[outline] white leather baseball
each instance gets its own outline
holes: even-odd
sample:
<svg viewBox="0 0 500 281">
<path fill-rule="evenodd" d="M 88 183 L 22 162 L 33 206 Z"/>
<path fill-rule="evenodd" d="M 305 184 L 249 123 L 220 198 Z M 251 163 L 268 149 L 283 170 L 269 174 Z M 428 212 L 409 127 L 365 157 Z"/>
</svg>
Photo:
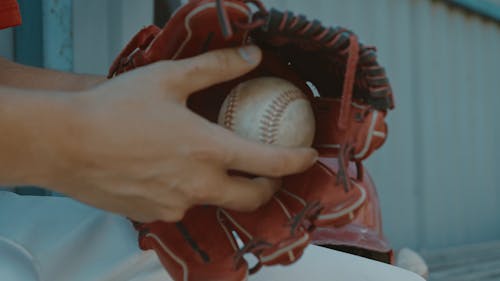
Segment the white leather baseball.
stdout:
<svg viewBox="0 0 500 281">
<path fill-rule="evenodd" d="M 289 147 L 310 146 L 313 141 L 315 129 L 314 115 L 309 101 L 302 91 L 291 83 L 281 78 L 269 77 L 262 77 L 243 82 L 235 86 L 225 100 L 218 115 L 218 123 L 244 137 L 267 144 L 275 144 Z"/>
</svg>

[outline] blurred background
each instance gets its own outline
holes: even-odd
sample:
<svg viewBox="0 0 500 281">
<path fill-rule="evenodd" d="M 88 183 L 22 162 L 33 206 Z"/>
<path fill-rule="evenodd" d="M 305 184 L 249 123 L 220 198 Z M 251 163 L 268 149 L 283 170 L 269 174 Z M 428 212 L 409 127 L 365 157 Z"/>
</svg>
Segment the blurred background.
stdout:
<svg viewBox="0 0 500 281">
<path fill-rule="evenodd" d="M 267 5 L 304 14 L 310 18 L 317 18 L 329 25 L 339 25 L 349 28 L 359 35 L 363 43 L 377 47 L 380 63 L 385 66 L 395 93 L 396 109 L 388 114 L 389 136 L 387 143 L 367 163 L 379 191 L 386 236 L 395 248 L 410 247 L 422 252 L 500 240 L 500 171 L 495 170 L 500 166 L 500 119 L 498 115 L 500 104 L 500 0 L 309 0 L 264 0 Z M 20 3 L 24 21 L 22 26 L 0 32 L 0 55 L 26 64 L 82 73 L 105 74 L 112 60 L 132 36 L 142 27 L 154 23 L 162 25 L 180 2 L 175 0 L 138 1 L 134 0 L 21 0 Z"/>
</svg>

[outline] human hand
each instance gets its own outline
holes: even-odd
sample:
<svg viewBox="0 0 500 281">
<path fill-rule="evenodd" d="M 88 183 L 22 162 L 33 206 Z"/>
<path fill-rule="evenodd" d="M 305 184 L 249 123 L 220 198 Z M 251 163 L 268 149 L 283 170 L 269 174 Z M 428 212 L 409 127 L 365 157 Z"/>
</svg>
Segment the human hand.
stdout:
<svg viewBox="0 0 500 281">
<path fill-rule="evenodd" d="M 233 133 L 198 116 L 186 107 L 186 101 L 191 93 L 218 83 L 238 77 L 249 71 L 259 63 L 262 54 L 255 46 L 244 50 L 232 49 L 214 51 L 185 60 L 159 62 L 121 75 L 97 87 L 73 96 L 77 108 L 73 118 L 69 119 L 74 137 L 65 140 L 59 149 L 63 157 L 59 172 L 48 183 L 55 189 L 79 200 L 103 209 L 121 214 L 138 221 L 147 222 L 156 220 L 179 221 L 189 207 L 199 204 L 210 204 L 243 211 L 253 210 L 269 200 L 280 184 L 278 177 L 303 171 L 313 164 L 317 154 L 312 148 L 286 148 L 261 144 L 241 138 Z M 227 174 L 230 169 L 261 176 L 253 179 Z"/>
</svg>

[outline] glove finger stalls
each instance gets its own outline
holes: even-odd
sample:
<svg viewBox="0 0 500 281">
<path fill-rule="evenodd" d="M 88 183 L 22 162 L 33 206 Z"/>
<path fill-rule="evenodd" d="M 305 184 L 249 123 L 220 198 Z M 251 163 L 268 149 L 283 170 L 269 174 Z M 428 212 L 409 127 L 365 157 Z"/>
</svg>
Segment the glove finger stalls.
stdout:
<svg viewBox="0 0 500 281">
<path fill-rule="evenodd" d="M 224 224 L 229 228 L 234 230 L 245 245 L 242 250 L 242 254 L 247 253 L 253 253 L 259 260 L 261 265 L 288 264 L 292 263 L 298 259 L 302 254 L 305 247 L 309 244 L 310 240 L 309 230 L 303 227 L 300 222 L 296 222 L 295 218 L 281 200 L 274 196 L 272 200 L 252 213 L 245 213 L 219 209 Z"/>
<path fill-rule="evenodd" d="M 209 280 L 214 281 L 245 281 L 248 274 L 248 266 L 244 260 L 235 261 L 234 256 L 238 250 L 237 244 L 229 230 L 220 224 L 215 207 L 195 207 L 188 211 L 182 221 L 178 223 L 157 222 L 146 224 L 135 224 L 136 228 L 140 231 L 139 245 L 143 250 L 154 249 L 160 260 L 174 280 L 193 281 Z"/>
<path fill-rule="evenodd" d="M 337 174 L 338 168 L 336 159 L 331 158 L 335 161 L 326 162 L 322 158 L 310 169 L 304 173 L 287 177 L 283 181 L 283 188 L 277 195 L 289 208 L 293 214 L 300 214 L 306 208 L 308 203 L 313 202 L 317 202 L 323 207 L 314 224 L 320 226 L 328 225 L 339 226 L 347 224 L 355 218 L 357 210 L 362 207 L 366 199 L 366 192 L 350 177 L 353 188 L 346 191 L 341 183 L 337 183 Z"/>
<path fill-rule="evenodd" d="M 387 127 L 384 120 L 385 114 L 381 111 L 370 109 L 369 107 L 354 103 L 352 103 L 351 107 L 350 130 L 341 133 L 337 125 L 340 109 L 340 101 L 335 99 L 327 98 L 319 98 L 314 100 L 313 106 L 315 113 L 317 130 L 314 143 L 314 147 L 318 149 L 321 155 L 326 155 L 330 157 L 338 157 L 342 144 L 347 142 L 352 145 L 352 160 L 362 161 L 368 157 L 383 144 L 387 136 Z"/>
</svg>

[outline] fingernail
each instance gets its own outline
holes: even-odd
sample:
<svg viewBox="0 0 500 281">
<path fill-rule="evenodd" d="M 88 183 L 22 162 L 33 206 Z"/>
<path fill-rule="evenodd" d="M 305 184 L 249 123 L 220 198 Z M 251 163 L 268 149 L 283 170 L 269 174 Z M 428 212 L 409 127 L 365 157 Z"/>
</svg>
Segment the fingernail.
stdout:
<svg viewBox="0 0 500 281">
<path fill-rule="evenodd" d="M 244 60 L 250 64 L 257 64 L 259 60 L 260 54 L 260 49 L 257 47 L 253 45 L 247 45 L 249 46 L 242 47 L 238 49 L 238 51 L 240 55 Z"/>
</svg>

